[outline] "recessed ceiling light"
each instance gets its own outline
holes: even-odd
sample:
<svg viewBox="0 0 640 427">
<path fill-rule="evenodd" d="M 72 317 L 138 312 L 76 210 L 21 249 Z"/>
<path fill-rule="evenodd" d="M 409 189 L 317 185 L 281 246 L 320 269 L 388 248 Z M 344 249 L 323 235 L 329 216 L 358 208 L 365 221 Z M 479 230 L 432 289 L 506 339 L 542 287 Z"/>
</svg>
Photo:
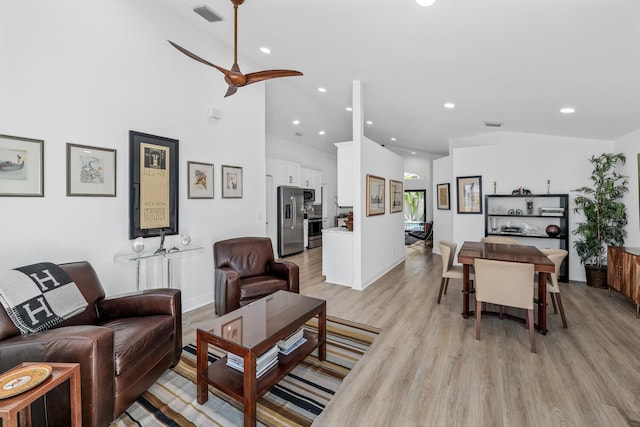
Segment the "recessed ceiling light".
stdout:
<svg viewBox="0 0 640 427">
<path fill-rule="evenodd" d="M 291 122 L 295 125 L 297 125 L 301 122 L 298 120 L 293 120 L 293 122 Z"/>
<path fill-rule="evenodd" d="M 444 107 L 448 109 L 452 109 L 455 108 L 455 104 L 451 103 L 452 102 L 448 102 L 444 104 Z"/>
<path fill-rule="evenodd" d="M 372 125 L 374 123 L 372 121 L 368 120 L 365 122 L 369 125 Z"/>
<path fill-rule="evenodd" d="M 433 6 L 431 5 L 435 4 L 436 0 L 416 0 L 416 3 L 421 6 L 425 7 L 428 6 Z"/>
<path fill-rule="evenodd" d="M 571 107 L 564 107 L 560 109 L 560 112 L 564 114 L 571 114 L 575 112 L 575 109 Z"/>
<path fill-rule="evenodd" d="M 321 135 L 324 135 L 326 133 L 324 132 L 326 131 L 322 130 L 318 132 L 320 136 Z"/>
<path fill-rule="evenodd" d="M 395 137 L 391 137 L 390 140 L 392 141 L 396 141 L 396 138 Z"/>
<path fill-rule="evenodd" d="M 320 87 L 319 86 L 318 91 L 324 93 L 326 92 L 326 88 L 322 87 Z"/>
<path fill-rule="evenodd" d="M 260 50 L 262 53 L 267 54 L 271 54 L 271 50 L 269 48 L 265 47 L 261 47 Z"/>
<path fill-rule="evenodd" d="M 416 155 L 416 152 L 414 151 L 411 152 L 412 155 Z"/>
<path fill-rule="evenodd" d="M 346 107 L 346 111 L 353 111 L 352 107 Z"/>
</svg>

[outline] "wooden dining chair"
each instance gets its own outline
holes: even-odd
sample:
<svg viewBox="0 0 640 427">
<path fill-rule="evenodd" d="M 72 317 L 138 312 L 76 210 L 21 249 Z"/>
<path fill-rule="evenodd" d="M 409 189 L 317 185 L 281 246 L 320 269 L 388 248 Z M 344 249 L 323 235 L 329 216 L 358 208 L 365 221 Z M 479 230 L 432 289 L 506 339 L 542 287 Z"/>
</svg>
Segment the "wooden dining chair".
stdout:
<svg viewBox="0 0 640 427">
<path fill-rule="evenodd" d="M 520 243 L 516 240 L 511 238 L 499 236 L 485 236 L 487 237 L 482 237 L 480 241 L 484 243 L 506 244 L 514 244 L 516 245 Z"/>
<path fill-rule="evenodd" d="M 564 329 L 568 327 L 561 298 L 558 278 L 561 265 L 568 253 L 568 251 L 561 249 L 541 249 L 541 252 L 547 256 L 555 265 L 555 271 L 547 275 L 548 278 L 547 283 L 547 290 L 550 294 L 551 299 L 554 311 L 557 315 L 559 309 Z M 535 282 L 537 285 L 537 280 Z"/>
<path fill-rule="evenodd" d="M 439 241 L 439 245 L 442 257 L 442 275 L 441 284 L 437 301 L 439 305 L 443 294 L 444 293 L 446 295 L 449 279 L 463 279 L 463 267 L 459 265 L 453 265 L 453 263 L 457 247 L 457 243 L 446 241 Z M 473 272 L 470 271 L 470 280 L 474 280 Z"/>
<path fill-rule="evenodd" d="M 534 274 L 534 265 L 530 264 L 480 259 L 476 259 L 474 263 L 475 270 L 476 324 L 476 339 L 480 340 L 480 329 L 482 308 L 484 303 L 491 303 L 506 306 L 527 309 L 527 325 L 529 329 L 531 352 L 536 353 L 535 345 L 533 312 L 534 304 L 533 298 L 534 290 L 533 282 Z"/>
</svg>

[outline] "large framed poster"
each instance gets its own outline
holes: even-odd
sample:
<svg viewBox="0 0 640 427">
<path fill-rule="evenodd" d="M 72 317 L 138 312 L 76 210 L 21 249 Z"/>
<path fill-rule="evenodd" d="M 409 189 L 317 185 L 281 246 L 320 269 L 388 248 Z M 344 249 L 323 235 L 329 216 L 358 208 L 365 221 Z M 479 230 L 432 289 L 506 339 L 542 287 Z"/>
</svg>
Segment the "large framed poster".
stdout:
<svg viewBox="0 0 640 427">
<path fill-rule="evenodd" d="M 134 131 L 129 131 L 130 153 L 130 223 L 129 238 L 160 236 L 162 230 L 165 235 L 178 234 L 178 140 L 146 134 Z"/>
</svg>

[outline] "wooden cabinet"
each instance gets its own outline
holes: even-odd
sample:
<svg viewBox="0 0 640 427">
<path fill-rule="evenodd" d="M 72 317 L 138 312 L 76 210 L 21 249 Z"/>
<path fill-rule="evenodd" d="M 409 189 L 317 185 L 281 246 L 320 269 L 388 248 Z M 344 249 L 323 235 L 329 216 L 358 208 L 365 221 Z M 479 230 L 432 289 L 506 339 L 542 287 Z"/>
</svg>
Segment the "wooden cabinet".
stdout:
<svg viewBox="0 0 640 427">
<path fill-rule="evenodd" d="M 529 244 L 541 248 L 559 248 L 569 251 L 569 203 L 568 194 L 533 194 L 529 195 L 485 195 L 485 236 L 495 235 L 512 237 L 523 240 L 523 244 Z M 569 255 L 567 255 L 560 269 L 559 280 L 563 282 L 569 282 Z M 549 235 L 546 231 L 547 227 L 553 225 L 559 227 L 560 231 L 558 235 Z"/>
<path fill-rule="evenodd" d="M 608 246 L 607 284 L 610 290 L 614 289 L 631 300 L 636 303 L 636 316 L 640 318 L 640 248 L 622 247 Z"/>
</svg>

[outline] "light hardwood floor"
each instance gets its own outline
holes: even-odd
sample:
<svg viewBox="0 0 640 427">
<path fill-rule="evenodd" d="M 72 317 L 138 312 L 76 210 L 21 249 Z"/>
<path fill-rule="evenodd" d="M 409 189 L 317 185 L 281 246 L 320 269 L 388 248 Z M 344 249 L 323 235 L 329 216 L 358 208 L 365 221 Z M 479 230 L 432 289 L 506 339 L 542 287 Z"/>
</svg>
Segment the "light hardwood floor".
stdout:
<svg viewBox="0 0 640 427">
<path fill-rule="evenodd" d="M 482 317 L 482 336 L 480 341 L 475 340 L 474 318 L 463 319 L 461 315 L 461 283 L 452 279 L 440 305 L 436 304 L 441 272 L 441 256 L 431 254 L 431 248 L 418 244 L 407 247 L 407 260 L 363 291 L 325 283 L 321 274 L 321 247 L 286 258 L 300 265 L 301 294 L 327 299 L 328 314 L 381 328 L 382 332 L 365 356 L 347 377 L 328 406 L 315 422 L 315 426 L 640 426 L 640 321 L 635 316 L 635 305 L 615 293 L 610 298 L 606 290 L 589 288 L 582 283 L 560 283 L 569 329 L 563 329 L 560 317 L 549 305 L 548 336 L 536 335 L 537 354 L 530 353 L 527 330 L 517 322 L 486 316 Z M 211 305 L 186 314 L 194 321 L 183 329 L 185 342 L 195 342 L 195 328 L 199 322 L 214 314 Z"/>
</svg>

